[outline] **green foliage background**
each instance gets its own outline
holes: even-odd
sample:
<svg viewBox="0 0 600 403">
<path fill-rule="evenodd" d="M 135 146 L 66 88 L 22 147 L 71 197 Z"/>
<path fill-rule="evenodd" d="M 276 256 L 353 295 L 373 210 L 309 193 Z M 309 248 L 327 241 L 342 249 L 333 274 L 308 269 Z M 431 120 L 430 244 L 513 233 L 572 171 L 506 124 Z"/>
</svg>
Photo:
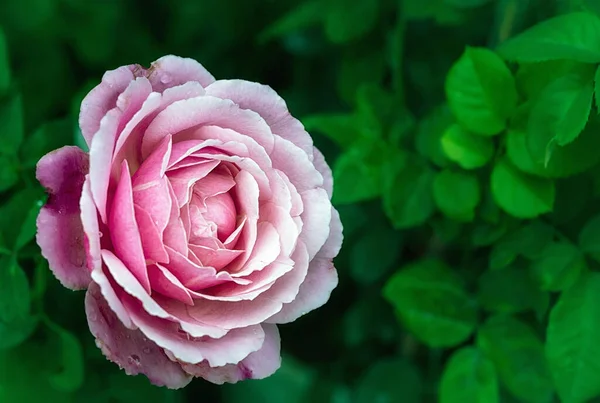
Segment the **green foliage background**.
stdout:
<svg viewBox="0 0 600 403">
<path fill-rule="evenodd" d="M 0 0 L 0 402 L 92 402 L 177 402 L 356 403 L 387 402 L 498 403 L 600 402 L 600 68 L 600 1 L 594 0 L 85 0 Z M 44 153 L 66 144 L 82 145 L 76 122 L 80 100 L 106 70 L 130 63 L 146 64 L 168 53 L 195 58 L 218 78 L 240 78 L 269 84 L 285 98 L 292 113 L 301 119 L 333 168 L 335 180 L 334 202 L 342 215 L 346 242 L 336 262 L 341 281 L 327 306 L 281 328 L 284 360 L 281 370 L 268 379 L 218 387 L 199 380 L 179 392 L 152 387 L 143 376 L 129 377 L 102 357 L 88 331 L 83 308 L 83 293 L 64 290 L 51 274 L 35 243 L 35 218 L 46 196 L 35 180 L 35 164 Z"/>
</svg>

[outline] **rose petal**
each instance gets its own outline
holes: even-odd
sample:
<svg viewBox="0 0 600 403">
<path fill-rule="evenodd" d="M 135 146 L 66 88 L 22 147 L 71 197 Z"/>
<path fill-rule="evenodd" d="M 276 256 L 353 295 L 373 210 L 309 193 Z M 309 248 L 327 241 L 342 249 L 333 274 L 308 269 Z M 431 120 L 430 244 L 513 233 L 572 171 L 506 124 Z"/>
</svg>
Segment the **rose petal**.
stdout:
<svg viewBox="0 0 600 403">
<path fill-rule="evenodd" d="M 321 248 L 329 237 L 330 229 L 329 223 L 331 222 L 331 204 L 328 196 L 326 192 L 323 188 L 318 188 L 305 191 L 300 194 L 302 198 L 304 210 L 301 216 L 303 223 L 303 227 L 299 238 L 306 244 L 309 254 L 311 260 Z"/>
<path fill-rule="evenodd" d="M 338 212 L 332 206 L 331 213 L 330 232 L 327 240 L 315 257 L 327 258 L 331 259 L 335 258 L 338 254 L 341 248 L 343 241 L 343 229 L 340 217 Z"/>
<path fill-rule="evenodd" d="M 192 187 L 195 182 L 205 177 L 214 169 L 219 165 L 219 161 L 210 161 L 202 162 L 195 165 L 168 171 L 167 176 L 172 186 L 179 208 L 180 208 L 185 204 L 189 203 L 191 194 Z"/>
<path fill-rule="evenodd" d="M 215 249 L 200 245 L 189 245 L 190 249 L 202 262 L 206 266 L 214 267 L 217 271 L 222 269 L 242 253 L 244 251 L 227 249 Z"/>
<path fill-rule="evenodd" d="M 313 163 L 315 167 L 323 177 L 323 187 L 327 192 L 331 200 L 333 192 L 333 178 L 331 169 L 327 163 L 322 153 L 315 147 L 313 153 L 314 156 Z"/>
<path fill-rule="evenodd" d="M 184 58 L 172 55 L 166 55 L 153 62 L 147 72 L 147 76 L 152 84 L 154 90 L 160 92 L 167 90 L 168 88 L 181 85 L 191 81 L 195 81 L 199 83 L 204 87 L 209 85 L 216 80 L 200 63 L 190 58 Z"/>
<path fill-rule="evenodd" d="M 244 109 L 248 109 L 258 113 L 267 123 L 270 127 L 272 132 L 290 141 L 303 150 L 312 160 L 312 154 L 314 149 L 312 140 L 310 136 L 305 130 L 302 124 L 289 113 L 286 103 L 273 89 L 268 86 L 243 80 L 219 80 L 206 87 L 206 94 L 225 99 L 230 99 Z"/>
<path fill-rule="evenodd" d="M 90 272 L 100 268 L 102 264 L 100 252 L 101 248 L 98 214 L 96 207 L 93 201 L 89 179 L 89 174 L 85 176 L 85 177 L 80 200 L 80 208 L 81 212 L 80 216 L 83 227 L 84 235 L 84 244 L 86 251 L 86 255 L 87 265 Z"/>
<path fill-rule="evenodd" d="M 271 375 L 277 371 L 281 365 L 280 346 L 280 338 L 277 326 L 269 324 L 263 324 L 262 327 L 265 333 L 265 339 L 261 348 L 257 351 L 252 353 L 242 361 L 236 364 L 231 364 L 220 367 L 212 367 L 205 361 L 195 365 L 181 363 L 183 369 L 190 374 L 196 377 L 201 377 L 208 381 L 216 384 L 233 383 L 248 379 L 263 379 Z"/>
<path fill-rule="evenodd" d="M 150 284 L 147 271 L 140 233 L 135 218 L 132 187 L 127 160 L 123 160 L 121 171 L 121 177 L 117 186 L 114 196 L 108 222 L 112 241 L 115 254 L 116 254 L 127 268 L 138 280 L 147 292 L 150 292 Z"/>
<path fill-rule="evenodd" d="M 323 177 L 315 167 L 306 153 L 291 142 L 276 135 L 274 146 L 270 155 L 272 161 L 273 167 L 285 173 L 299 192 L 323 186 Z"/>
<path fill-rule="evenodd" d="M 135 217 L 141 238 L 142 245 L 145 258 L 158 263 L 169 263 L 169 257 L 163 243 L 162 234 L 148 212 L 138 205 L 134 205 L 135 213 Z"/>
<path fill-rule="evenodd" d="M 103 297 L 106 301 L 111 309 L 116 315 L 124 326 L 130 329 L 138 329 L 131 321 L 129 314 L 123 305 L 116 293 L 115 288 L 119 285 L 114 285 L 114 281 L 112 282 L 105 273 L 103 268 L 101 267 L 92 272 L 91 276 L 95 283 L 99 287 Z"/>
<path fill-rule="evenodd" d="M 37 218 L 37 232 L 36 239 L 44 257 L 48 260 L 50 269 L 63 285 L 71 289 L 85 289 L 91 281 L 90 274 L 86 264 L 86 249 L 84 243 L 84 231 L 80 215 L 80 202 L 82 190 L 89 164 L 88 156 L 83 151 L 76 147 L 63 147 L 44 156 L 37 164 L 36 177 L 47 190 L 49 197 L 47 203 L 41 210 Z"/>
<path fill-rule="evenodd" d="M 185 386 L 191 381 L 191 377 L 184 372 L 180 365 L 168 359 L 163 350 L 137 330 L 131 330 L 123 326 L 103 298 L 97 285 L 92 284 L 86 294 L 85 303 L 86 313 L 90 330 L 96 339 L 96 343 L 106 357 L 123 368 L 128 375 L 136 375 L 140 373 L 146 375 L 151 382 L 158 386 L 166 386 L 172 389 L 177 389 Z"/>
<path fill-rule="evenodd" d="M 150 282 L 152 289 L 167 297 L 169 297 L 189 305 L 193 305 L 193 300 L 188 291 L 175 276 L 162 266 L 157 264 L 148 266 L 148 270 Z"/>
</svg>

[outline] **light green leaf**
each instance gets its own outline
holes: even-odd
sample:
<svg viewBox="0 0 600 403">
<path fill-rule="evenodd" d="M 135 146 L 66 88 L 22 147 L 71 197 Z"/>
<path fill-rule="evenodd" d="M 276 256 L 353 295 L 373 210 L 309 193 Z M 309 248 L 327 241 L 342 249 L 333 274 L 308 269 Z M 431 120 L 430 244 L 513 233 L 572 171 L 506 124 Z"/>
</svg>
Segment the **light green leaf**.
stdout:
<svg viewBox="0 0 600 403">
<path fill-rule="evenodd" d="M 571 74 L 560 77 L 548 85 L 541 93 L 531 111 L 528 130 L 534 136 L 542 136 L 534 132 L 540 131 L 561 146 L 567 145 L 577 138 L 586 125 L 591 109 L 594 89 L 593 84 L 593 74 L 591 70 L 583 74 Z"/>
<path fill-rule="evenodd" d="M 585 225 L 581 231 L 579 235 L 579 244 L 581 251 L 587 254 L 595 260 L 600 262 L 600 215 L 596 215 L 589 220 Z"/>
<path fill-rule="evenodd" d="M 75 391 L 83 385 L 84 375 L 84 361 L 82 348 L 77 338 L 72 334 L 49 320 L 45 320 L 44 322 L 48 328 L 53 334 L 55 341 L 56 351 L 60 352 L 59 359 L 59 364 L 60 371 L 49 374 L 49 381 L 52 386 L 58 390 L 69 392 Z"/>
<path fill-rule="evenodd" d="M 498 313 L 516 313 L 534 309 L 546 303 L 549 297 L 548 293 L 541 291 L 527 270 L 519 267 L 509 267 L 502 270 L 490 270 L 483 273 L 479 279 L 478 286 L 478 298 L 481 305 L 487 310 Z"/>
<path fill-rule="evenodd" d="M 533 274 L 539 283 L 542 289 L 552 291 L 560 291 L 565 290 L 572 286 L 577 280 L 581 273 L 587 271 L 587 265 L 581 252 L 573 244 L 562 241 L 548 243 L 541 253 L 539 258 L 533 261 L 531 268 Z"/>
<path fill-rule="evenodd" d="M 348 148 L 362 137 L 358 117 L 353 114 L 318 114 L 308 116 L 302 119 L 302 122 L 308 132 L 317 132 L 322 134 L 334 141 L 342 148 Z"/>
<path fill-rule="evenodd" d="M 466 292 L 460 280 L 442 261 L 434 260 L 420 260 L 401 269 L 392 276 L 383 289 L 383 294 L 386 300 L 392 304 L 403 324 L 422 342 L 433 348 L 454 346 L 466 340 L 473 332 L 477 319 L 477 306 Z"/>
<path fill-rule="evenodd" d="M 349 3 L 344 0 L 326 0 L 325 19 L 325 32 L 330 41 L 337 44 L 345 43 L 360 38 L 369 32 L 375 25 L 378 19 L 379 13 L 379 0 L 364 1 Z"/>
<path fill-rule="evenodd" d="M 24 135 L 23 116 L 23 108 L 21 96 L 17 94 L 4 99 L 0 101 L 0 154 L 10 155 L 16 155 L 23 140 Z"/>
<path fill-rule="evenodd" d="M 415 155 L 409 154 L 403 157 L 399 156 L 392 166 L 384 170 L 384 183 L 383 196 L 384 210 L 396 229 L 415 227 L 423 223 L 433 214 L 435 208 L 433 199 L 432 188 L 435 173 L 423 159 Z"/>
<path fill-rule="evenodd" d="M 321 22 L 323 19 L 323 12 L 324 8 L 321 1 L 303 1 L 295 8 L 290 11 L 282 17 L 264 29 L 258 36 L 258 40 L 263 43 L 275 38 L 281 37 Z"/>
<path fill-rule="evenodd" d="M 445 170 L 436 174 L 433 184 L 433 191 L 434 199 L 439 209 L 450 218 L 460 221 L 472 221 L 475 216 L 475 209 L 479 203 L 480 199 L 480 189 L 477 177 L 468 173 L 456 172 Z"/>
<path fill-rule="evenodd" d="M 476 348 L 472 347 L 465 347 L 453 353 L 445 367 L 444 371 L 442 375 L 439 393 L 440 395 L 440 403 L 499 403 L 499 390 L 496 372 L 492 362 L 480 351 Z"/>
<path fill-rule="evenodd" d="M 520 64 L 516 73 L 515 78 L 519 92 L 524 95 L 526 100 L 535 102 L 537 98 L 548 85 L 554 81 L 566 75 L 587 73 L 593 69 L 589 64 L 567 60 L 549 60 L 549 61 L 530 63 L 524 63 Z"/>
<path fill-rule="evenodd" d="M 467 131 L 455 123 L 446 130 L 441 139 L 442 148 L 448 158 L 457 163 L 464 169 L 473 169 L 481 167 L 490 161 L 494 153 L 494 145 L 492 140 L 481 136 L 475 135 Z"/>
<path fill-rule="evenodd" d="M 11 257 L 3 257 L 0 261 L 0 349 L 11 348 L 23 342 L 35 329 L 36 321 L 30 314 L 30 290 L 27 278 L 24 272 L 15 259 Z"/>
<path fill-rule="evenodd" d="M 497 50 L 507 60 L 522 62 L 535 62 L 551 60 L 565 59 L 588 63 L 600 63 L 600 19 L 590 13 L 576 12 L 555 17 L 542 22 L 503 43 Z"/>
<path fill-rule="evenodd" d="M 496 164 L 491 175 L 491 187 L 494 198 L 499 206 L 508 213 L 518 218 L 533 218 L 539 215 L 552 211 L 555 195 L 555 190 L 554 183 L 550 180 L 531 176 L 520 171 L 504 158 Z"/>
<path fill-rule="evenodd" d="M 10 86 L 11 80 L 11 75 L 7 43 L 6 42 L 6 38 L 4 32 L 0 26 L 0 97 L 7 92 Z"/>
<path fill-rule="evenodd" d="M 467 129 L 477 134 L 490 136 L 500 133 L 506 126 L 506 121 L 513 113 L 517 105 L 517 93 L 514 79 L 509 69 L 500 58 L 493 51 L 483 48 L 476 48 L 468 47 L 458 61 L 452 66 L 447 76 L 445 86 L 448 103 L 459 123 Z"/>
<path fill-rule="evenodd" d="M 358 284 L 371 284 L 381 279 L 392 266 L 400 254 L 402 247 L 402 239 L 399 232 L 395 231 L 383 226 L 371 225 L 367 231 L 362 233 L 361 237 L 358 239 L 351 250 L 350 269 L 351 274 Z M 372 258 L 377 255 L 377 259 Z"/>
<path fill-rule="evenodd" d="M 600 394 L 600 334 L 600 274 L 593 272 L 583 274 L 575 285 L 562 293 L 561 297 L 551 311 L 547 331 L 546 354 L 558 393 L 562 401 L 572 403 L 583 403 Z"/>
<path fill-rule="evenodd" d="M 404 359 L 398 358 L 387 358 L 387 359 L 376 362 L 369 367 L 359 381 L 354 394 L 357 403 L 391 402 L 414 403 L 421 403 L 423 389 L 421 377 L 414 366 Z"/>
<path fill-rule="evenodd" d="M 419 121 L 415 138 L 415 146 L 420 155 L 427 158 L 436 165 L 443 168 L 449 166 L 449 160 L 442 148 L 441 138 L 448 127 L 454 123 L 454 118 L 446 103 L 436 107 L 427 115 Z"/>
<path fill-rule="evenodd" d="M 548 403 L 552 402 L 554 391 L 551 377 L 546 360 L 542 343 L 531 328 L 526 324 L 512 317 L 504 315 L 490 317 L 480 328 L 477 335 L 477 346 L 486 353 L 493 363 L 502 382 L 513 395 L 525 402 L 538 403 Z"/>
</svg>

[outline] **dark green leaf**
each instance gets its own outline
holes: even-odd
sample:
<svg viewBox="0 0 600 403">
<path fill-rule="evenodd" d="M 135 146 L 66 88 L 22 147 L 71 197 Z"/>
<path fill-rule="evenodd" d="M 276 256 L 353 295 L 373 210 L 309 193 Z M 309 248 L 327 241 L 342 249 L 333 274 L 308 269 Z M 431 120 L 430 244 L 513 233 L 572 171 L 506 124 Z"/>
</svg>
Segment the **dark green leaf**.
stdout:
<svg viewBox="0 0 600 403">
<path fill-rule="evenodd" d="M 40 201 L 43 195 L 41 189 L 37 188 L 25 188 L 12 195 L 10 199 L 0 206 L 0 233 L 5 241 L 8 248 L 15 250 L 19 247 L 24 245 L 32 239 L 35 234 L 35 210 L 40 208 Z"/>
<path fill-rule="evenodd" d="M 563 293 L 551 312 L 547 331 L 546 354 L 557 389 L 562 401 L 576 403 L 583 403 L 600 394 L 600 346 L 598 342 L 600 335 L 600 273 L 585 273 L 575 285 Z"/>
<path fill-rule="evenodd" d="M 11 188 L 17 183 L 19 178 L 19 174 L 16 162 L 14 158 L 0 154 L 0 192 L 6 191 Z"/>
<path fill-rule="evenodd" d="M 337 88 L 341 98 L 351 105 L 355 103 L 355 99 L 357 95 L 357 90 L 362 86 L 366 84 L 371 84 L 378 85 L 382 80 L 385 74 L 386 69 L 384 55 L 379 51 L 374 49 L 358 52 L 353 47 L 353 51 L 345 55 L 342 61 L 337 78 Z"/>
<path fill-rule="evenodd" d="M 443 262 L 436 260 L 422 260 L 402 268 L 390 278 L 383 290 L 384 297 L 393 305 L 403 324 L 423 342 L 433 348 L 454 346 L 466 340 L 474 330 L 477 318 L 477 309 L 475 303 L 466 292 L 460 280 Z"/>
<path fill-rule="evenodd" d="M 457 163 L 464 169 L 473 169 L 481 167 L 490 161 L 494 153 L 494 145 L 492 140 L 481 136 L 475 135 L 467 131 L 456 123 L 448 128 L 441 138 L 442 148 L 448 158 Z"/>
<path fill-rule="evenodd" d="M 512 317 L 503 315 L 498 315 L 488 319 L 480 328 L 477 335 L 477 344 L 487 355 L 493 363 L 502 382 L 513 395 L 526 402 L 537 403 L 551 403 L 554 394 L 552 381 L 546 360 L 542 343 L 531 328 L 526 324 Z"/>
<path fill-rule="evenodd" d="M 21 97 L 20 95 L 14 95 L 10 97 L 0 100 L 0 154 L 10 155 L 16 155 L 23 140 L 24 135 L 23 116 L 23 109 Z"/>
<path fill-rule="evenodd" d="M 469 47 L 452 67 L 447 75 L 445 87 L 449 105 L 456 117 L 459 123 L 472 132 L 482 135 L 496 135 L 506 127 L 506 121 L 513 113 L 517 105 L 517 93 L 514 79 L 509 69 L 495 53 L 485 48 L 473 48 Z"/>
<path fill-rule="evenodd" d="M 499 390 L 496 372 L 492 362 L 480 351 L 473 347 L 464 347 L 453 354 L 450 358 L 446 366 L 442 375 L 440 387 L 440 403 L 495 403 L 499 402 Z"/>
<path fill-rule="evenodd" d="M 385 211 L 395 228 L 401 229 L 417 226 L 425 222 L 433 213 L 435 208 L 433 199 L 432 188 L 435 173 L 422 158 L 410 154 L 401 159 L 400 155 L 391 167 L 384 170 L 384 180 L 383 199 Z"/>
<path fill-rule="evenodd" d="M 600 215 L 596 215 L 589 220 L 586 224 L 581 231 L 579 235 L 579 245 L 581 249 L 584 253 L 588 254 L 595 260 L 600 262 Z"/>
<path fill-rule="evenodd" d="M 542 289 L 552 291 L 560 291 L 565 290 L 572 286 L 577 280 L 581 273 L 587 271 L 587 265 L 581 252 L 574 245 L 564 242 L 554 242 L 548 243 L 541 253 L 539 258 L 533 261 L 531 267 L 533 275 L 535 276 Z"/>
<path fill-rule="evenodd" d="M 353 278 L 360 284 L 371 284 L 381 279 L 393 265 L 400 254 L 402 246 L 402 239 L 397 231 L 392 230 L 382 226 L 370 226 L 367 232 L 363 232 L 361 236 L 354 245 L 351 252 L 350 271 Z M 377 255 L 376 259 L 372 258 Z"/>
<path fill-rule="evenodd" d="M 69 119 L 63 119 L 46 122 L 25 139 L 24 145 L 22 148 L 21 153 L 23 164 L 29 167 L 33 167 L 39 160 L 42 157 L 47 153 L 63 146 L 73 144 L 73 128 L 74 122 Z"/>
<path fill-rule="evenodd" d="M 259 42 L 263 42 L 286 35 L 316 24 L 323 20 L 323 12 L 324 8 L 321 1 L 303 1 L 295 8 L 270 25 L 261 32 L 258 37 Z"/>
<path fill-rule="evenodd" d="M 433 184 L 433 189 L 434 199 L 439 209 L 450 218 L 460 221 L 472 221 L 475 216 L 475 209 L 479 203 L 480 199 L 480 192 L 479 183 L 476 176 L 466 173 L 444 170 L 436 175 Z"/>
<path fill-rule="evenodd" d="M 325 19 L 325 32 L 330 41 L 334 43 L 345 43 L 361 37 L 368 33 L 376 24 L 379 13 L 379 0 L 365 1 L 349 3 L 343 0 L 326 0 Z"/>
<path fill-rule="evenodd" d="M 8 91 L 11 81 L 11 76 L 10 65 L 9 60 L 8 49 L 4 32 L 0 26 L 0 97 Z"/>
<path fill-rule="evenodd" d="M 305 117 L 302 121 L 307 131 L 322 133 L 342 147 L 347 148 L 356 142 L 362 136 L 357 116 L 352 114 L 321 114 L 317 115 L 312 115 Z"/>
<path fill-rule="evenodd" d="M 555 195 L 555 189 L 554 184 L 551 180 L 534 177 L 520 171 L 504 158 L 495 164 L 491 177 L 491 185 L 494 198 L 499 206 L 508 213 L 518 218 L 533 218 L 539 215 L 552 211 Z"/>
<path fill-rule="evenodd" d="M 546 245 L 552 241 L 555 232 L 553 228 L 543 222 L 537 221 L 533 221 L 525 225 L 508 234 L 497 243 L 492 250 L 490 258 L 490 268 L 493 270 L 505 267 L 514 261 L 516 257 L 521 255 L 529 259 L 538 259 Z"/>
<path fill-rule="evenodd" d="M 60 371 L 49 375 L 49 381 L 52 386 L 58 390 L 69 392 L 75 391 L 82 385 L 84 378 L 84 361 L 82 348 L 77 338 L 72 334 L 49 320 L 45 320 L 45 324 L 52 332 L 55 340 L 56 350 L 60 352 L 59 358 L 59 363 Z"/>
<path fill-rule="evenodd" d="M 447 167 L 449 164 L 449 160 L 442 148 L 441 139 L 448 127 L 454 123 L 454 118 L 446 103 L 435 108 L 427 115 L 419 121 L 415 138 L 415 146 L 417 150 L 422 156 L 427 158 L 433 163 L 440 167 Z"/>
<path fill-rule="evenodd" d="M 391 402 L 416 403 L 421 402 L 421 396 L 423 388 L 421 378 L 418 372 L 410 363 L 405 360 L 397 358 L 390 358 L 376 362 L 368 368 L 359 381 L 355 393 L 356 403 Z"/>
<path fill-rule="evenodd" d="M 588 63 L 600 63 L 600 19 L 590 13 L 576 12 L 558 16 L 542 22 L 503 43 L 497 51 L 508 60 L 522 62 L 532 62 L 563 59 L 573 60 Z"/>
</svg>

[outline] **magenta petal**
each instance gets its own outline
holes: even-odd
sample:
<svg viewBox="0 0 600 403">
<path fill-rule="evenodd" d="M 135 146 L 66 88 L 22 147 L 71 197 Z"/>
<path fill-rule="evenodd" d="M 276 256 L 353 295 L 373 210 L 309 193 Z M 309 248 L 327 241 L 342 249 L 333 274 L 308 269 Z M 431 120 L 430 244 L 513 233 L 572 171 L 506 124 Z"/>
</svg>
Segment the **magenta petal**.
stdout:
<svg viewBox="0 0 600 403">
<path fill-rule="evenodd" d="M 110 234 L 114 250 L 116 254 L 121 260 L 127 268 L 138 280 L 147 292 L 150 292 L 150 285 L 142 245 L 141 237 L 135 217 L 132 186 L 127 162 L 125 159 L 122 164 L 121 176 L 114 195 L 111 212 L 109 219 Z"/>
<path fill-rule="evenodd" d="M 315 167 L 323 177 L 323 187 L 327 192 L 331 200 L 333 192 L 333 178 L 331 169 L 327 163 L 322 153 L 316 148 L 314 148 L 314 157 L 313 162 Z"/>
<path fill-rule="evenodd" d="M 101 120 L 110 110 L 116 106 L 117 98 L 135 78 L 133 74 L 134 66 L 124 66 L 111 71 L 106 72 L 102 78 L 102 82 L 89 92 L 83 100 L 81 104 L 79 119 L 80 128 L 88 146 L 92 144 L 92 139 L 100 127 Z"/>
<path fill-rule="evenodd" d="M 106 357 L 120 366 L 129 375 L 136 375 L 140 373 L 146 375 L 151 382 L 158 386 L 166 386 L 172 389 L 177 389 L 185 386 L 191 381 L 191 377 L 183 371 L 180 365 L 170 360 L 165 354 L 163 350 L 137 330 L 128 329 L 119 321 L 102 296 L 96 283 L 91 285 L 86 294 L 85 303 L 86 313 L 90 330 L 96 339 L 96 343 Z"/>
<path fill-rule="evenodd" d="M 101 257 L 101 247 L 98 217 L 98 213 L 92 197 L 88 174 L 85 178 L 80 199 L 81 221 L 83 226 L 84 236 L 84 244 L 86 249 L 87 261 L 87 266 L 90 271 L 100 269 L 102 264 Z"/>
<path fill-rule="evenodd" d="M 99 287 L 103 297 L 106 301 L 111 309 L 116 315 L 124 326 L 130 329 L 134 330 L 138 328 L 133 323 L 128 313 L 123 304 L 117 295 L 115 288 L 119 286 L 110 281 L 103 268 L 101 267 L 94 270 L 91 274 L 92 279 Z"/>
<path fill-rule="evenodd" d="M 158 292 L 167 297 L 169 297 L 189 305 L 193 305 L 193 300 L 188 291 L 175 276 L 162 266 L 157 264 L 158 265 L 150 265 L 148 268 L 150 283 L 153 290 Z"/>
<path fill-rule="evenodd" d="M 281 364 L 280 347 L 280 335 L 277 326 L 269 324 L 263 324 L 262 327 L 265 333 L 265 339 L 261 348 L 257 351 L 252 353 L 242 361 L 236 364 L 231 364 L 219 367 L 212 367 L 205 361 L 195 365 L 181 363 L 184 370 L 195 377 L 201 377 L 208 381 L 216 384 L 233 383 L 248 379 L 263 379 L 275 373 Z"/>
<path fill-rule="evenodd" d="M 301 316 L 325 304 L 329 299 L 331 293 L 338 283 L 338 276 L 331 259 L 318 258 L 314 258 L 310 263 L 307 275 L 303 282 L 297 295 L 293 302 L 284 305 L 280 312 L 269 318 L 267 322 L 280 324 L 292 322 Z"/>
<path fill-rule="evenodd" d="M 265 120 L 270 127 L 272 132 L 290 141 L 303 150 L 312 159 L 313 148 L 311 136 L 305 131 L 303 126 L 298 120 L 291 116 L 285 102 L 273 89 L 268 86 L 257 83 L 241 80 L 219 80 L 206 87 L 207 94 L 225 99 L 230 99 L 244 109 L 248 109 L 256 112 Z"/>
<path fill-rule="evenodd" d="M 64 147 L 43 156 L 37 165 L 36 176 L 39 181 L 46 189 L 49 195 L 47 203 L 41 210 L 37 219 L 37 242 L 41 249 L 43 256 L 48 260 L 50 269 L 63 285 L 71 289 L 86 289 L 91 280 L 90 273 L 86 264 L 86 251 L 84 243 L 84 235 L 79 202 L 81 198 L 83 185 L 89 164 L 88 156 L 83 151 L 76 147 Z"/>
<path fill-rule="evenodd" d="M 135 219 L 138 225 L 141 238 L 144 256 L 148 259 L 160 263 L 168 263 L 169 258 L 163 243 L 162 235 L 149 213 L 139 206 L 134 204 L 135 214 Z"/>
<path fill-rule="evenodd" d="M 190 58 L 184 58 L 172 55 L 167 55 L 153 62 L 147 72 L 147 76 L 152 84 L 154 90 L 160 92 L 165 91 L 166 89 L 184 84 L 190 81 L 196 81 L 205 87 L 215 81 L 215 78 L 197 61 Z"/>
</svg>

